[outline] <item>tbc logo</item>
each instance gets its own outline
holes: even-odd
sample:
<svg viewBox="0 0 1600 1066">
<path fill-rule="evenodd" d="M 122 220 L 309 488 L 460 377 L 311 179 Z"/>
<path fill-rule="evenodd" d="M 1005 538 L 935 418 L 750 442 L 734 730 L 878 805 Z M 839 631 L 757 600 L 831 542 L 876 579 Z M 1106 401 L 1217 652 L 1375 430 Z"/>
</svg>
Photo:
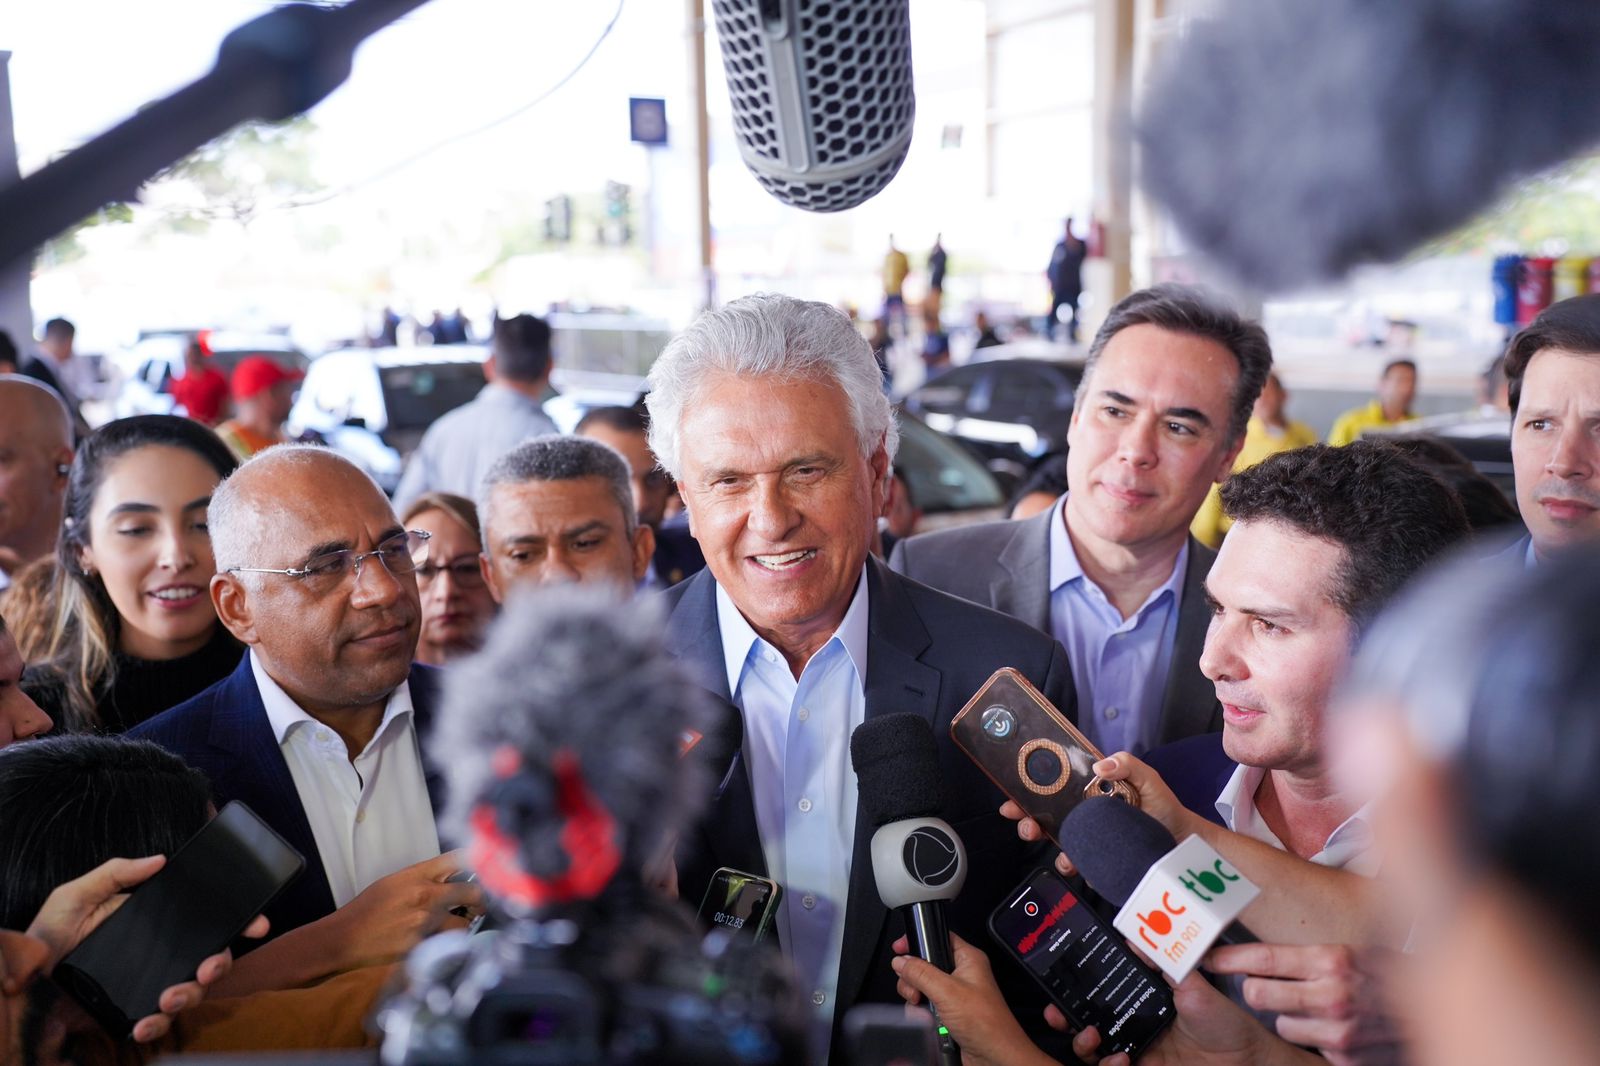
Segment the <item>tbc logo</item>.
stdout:
<svg viewBox="0 0 1600 1066">
<path fill-rule="evenodd" d="M 911 832 L 905 840 L 903 847 L 903 859 L 907 872 L 922 884 L 931 887 L 939 887 L 949 882 L 959 870 L 959 854 L 956 843 L 948 835 L 933 827 L 923 826 Z"/>
<path fill-rule="evenodd" d="M 1205 902 L 1212 902 L 1216 897 L 1226 893 L 1229 882 L 1240 881 L 1240 875 L 1231 873 L 1226 870 L 1222 859 L 1218 858 L 1214 864 L 1213 869 L 1197 873 L 1191 868 L 1186 869 L 1187 876 L 1180 876 L 1179 881 L 1189 891 Z M 1201 886 L 1214 894 L 1210 896 L 1201 891 Z"/>
</svg>

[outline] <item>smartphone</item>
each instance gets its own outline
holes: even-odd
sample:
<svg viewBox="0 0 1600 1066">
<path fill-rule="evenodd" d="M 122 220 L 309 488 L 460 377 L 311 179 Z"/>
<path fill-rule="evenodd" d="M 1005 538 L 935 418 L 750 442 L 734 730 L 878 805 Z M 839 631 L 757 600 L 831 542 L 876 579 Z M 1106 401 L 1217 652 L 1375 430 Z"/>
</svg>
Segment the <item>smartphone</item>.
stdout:
<svg viewBox="0 0 1600 1066">
<path fill-rule="evenodd" d="M 1067 882 L 1050 867 L 1042 867 L 1025 880 L 989 917 L 990 934 L 1035 977 L 1075 1029 L 1094 1025 L 1101 1035 L 1100 1055 L 1126 1052 L 1136 1059 L 1177 1016 L 1169 985 L 1126 946 L 1120 934 L 1077 897 Z"/>
<path fill-rule="evenodd" d="M 248 807 L 237 801 L 227 804 L 220 813 L 176 851 L 153 877 L 136 887 L 127 900 L 57 965 L 52 977 L 115 1037 L 127 1036 L 136 1020 L 159 1011 L 158 997 L 167 988 L 193 979 L 200 962 L 224 949 L 304 868 L 304 859 Z"/>
<path fill-rule="evenodd" d="M 996 671 L 951 722 L 951 736 L 956 745 L 1059 846 L 1059 828 L 1066 815 L 1086 797 L 1111 795 L 1137 806 L 1137 792 L 1125 782 L 1107 782 L 1095 776 L 1091 768 L 1104 755 L 1019 672 L 1009 667 Z"/>
<path fill-rule="evenodd" d="M 715 872 L 700 907 L 699 918 L 707 928 L 720 928 L 752 942 L 761 940 L 771 925 L 781 894 L 780 885 L 771 879 L 725 867 Z"/>
</svg>

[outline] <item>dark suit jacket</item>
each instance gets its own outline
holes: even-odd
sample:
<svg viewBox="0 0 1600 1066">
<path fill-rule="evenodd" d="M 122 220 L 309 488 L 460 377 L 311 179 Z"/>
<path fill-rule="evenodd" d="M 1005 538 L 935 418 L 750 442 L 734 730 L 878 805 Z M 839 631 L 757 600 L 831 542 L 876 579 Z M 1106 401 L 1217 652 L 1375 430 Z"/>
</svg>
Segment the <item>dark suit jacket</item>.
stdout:
<svg viewBox="0 0 1600 1066">
<path fill-rule="evenodd" d="M 306 859 L 305 871 L 266 910 L 274 936 L 329 915 L 335 908 L 323 863 L 289 769 L 271 727 L 247 654 L 232 674 L 179 705 L 139 725 L 127 735 L 158 744 L 208 776 L 217 808 L 236 798 L 250 807 Z M 426 739 L 431 718 L 441 699 L 442 671 L 414 662 L 409 677 L 417 737 Z M 435 813 L 443 807 L 443 783 L 425 745 L 421 748 L 427 785 Z"/>
<path fill-rule="evenodd" d="M 917 535 L 899 543 L 890 557 L 889 566 L 912 579 L 1008 614 L 1049 635 L 1052 631 L 1050 612 L 1050 523 L 1053 509 L 1025 520 L 993 522 Z M 1204 579 L 1216 557 L 1213 551 L 1191 538 L 1170 668 L 1165 686 L 1155 743 L 1163 744 L 1201 733 L 1221 731 L 1223 721 L 1213 686 L 1198 667 L 1210 619 L 1204 592 Z"/>
<path fill-rule="evenodd" d="M 987 950 L 991 946 L 986 925 L 988 913 L 1036 866 L 1050 861 L 1046 851 L 1023 844 L 997 809 L 1005 798 L 949 738 L 949 722 L 996 669 L 1011 665 L 1026 675 L 1067 715 L 1075 719 L 1075 698 L 1069 666 L 1059 643 L 995 612 L 964 602 L 895 575 L 878 560 L 868 558 L 869 635 L 865 717 L 895 712 L 917 712 L 932 723 L 938 747 L 945 818 L 967 847 L 969 871 L 963 892 L 947 910 L 953 931 Z M 845 1011 L 860 1002 L 897 1003 L 890 945 L 903 931 L 901 920 L 887 912 L 876 891 L 869 850 L 872 828 L 857 816 L 834 1027 L 835 1049 Z M 697 903 L 720 865 L 762 874 L 766 870 L 747 765 L 737 754 L 702 823 L 680 841 L 679 882 L 683 899 Z M 716 611 L 714 579 L 708 569 L 663 593 L 669 612 L 667 639 L 669 647 L 724 704 L 731 703 Z M 994 951 L 990 951 L 1001 986 L 1025 1023 L 1038 1019 L 1044 1000 L 1029 977 Z"/>
<path fill-rule="evenodd" d="M 1184 807 L 1220 825 L 1224 823 L 1214 804 L 1238 765 L 1225 754 L 1221 733 L 1209 733 L 1185 739 L 1153 749 L 1144 758 L 1175 794 Z"/>
<path fill-rule="evenodd" d="M 652 567 L 663 588 L 675 585 L 704 568 L 705 560 L 697 542 L 688 529 L 687 524 L 669 520 L 656 530 L 656 546 L 652 561 Z"/>
</svg>

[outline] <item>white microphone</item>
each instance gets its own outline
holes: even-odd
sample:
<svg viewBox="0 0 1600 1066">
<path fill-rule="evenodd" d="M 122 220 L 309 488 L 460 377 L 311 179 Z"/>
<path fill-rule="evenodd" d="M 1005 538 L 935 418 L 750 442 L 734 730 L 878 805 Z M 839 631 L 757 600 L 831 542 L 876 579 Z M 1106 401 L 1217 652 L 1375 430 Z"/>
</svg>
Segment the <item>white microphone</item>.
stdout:
<svg viewBox="0 0 1600 1066">
<path fill-rule="evenodd" d="M 1196 967 L 1213 943 L 1222 938 L 1243 910 L 1258 896 L 1260 891 L 1199 836 L 1189 836 L 1149 869 L 1112 923 L 1116 929 L 1141 948 L 1174 982 L 1180 982 Z"/>
<path fill-rule="evenodd" d="M 780 202 L 812 212 L 834 212 L 853 208 L 881 191 L 897 173 L 909 150 L 915 110 L 912 76 L 908 0 L 712 0 L 741 159 L 763 187 Z"/>
</svg>

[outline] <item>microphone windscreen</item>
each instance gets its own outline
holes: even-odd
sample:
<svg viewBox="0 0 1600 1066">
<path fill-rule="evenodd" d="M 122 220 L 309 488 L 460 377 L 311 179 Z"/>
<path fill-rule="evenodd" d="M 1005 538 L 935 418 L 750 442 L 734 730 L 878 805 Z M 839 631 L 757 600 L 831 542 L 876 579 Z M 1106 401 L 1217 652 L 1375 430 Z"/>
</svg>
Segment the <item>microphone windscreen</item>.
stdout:
<svg viewBox="0 0 1600 1066">
<path fill-rule="evenodd" d="M 1392 261 L 1486 208 L 1509 181 L 1562 161 L 1600 139 L 1600 67 L 1593 54 L 1600 37 L 1600 4 L 1587 0 L 1320 0 L 1312 3 L 1232 0 L 1215 19 L 1194 19 L 1156 72 L 1136 126 L 1146 190 L 1167 207 L 1180 230 L 1222 266 L 1268 292 L 1339 277 L 1357 263 Z"/>
<path fill-rule="evenodd" d="M 911 818 L 938 816 L 940 809 L 940 775 L 936 745 L 932 729 L 927 720 L 914 713 L 895 713 L 869 718 L 854 730 L 850 741 L 851 760 L 858 779 L 859 807 L 873 827 Z"/>
<path fill-rule="evenodd" d="M 815 212 L 834 212 L 854 207 L 880 192 L 896 174 L 909 150 L 915 115 L 908 0 L 714 0 L 712 4 L 732 106 L 736 140 L 745 165 L 768 192 L 787 205 Z"/>
<path fill-rule="evenodd" d="M 1124 801 L 1107 797 L 1091 797 L 1078 804 L 1063 821 L 1060 828 L 1061 848 L 1092 888 L 1105 899 L 1121 907 L 1132 896 L 1145 873 L 1176 846 L 1175 838 L 1158 820 Z"/>
</svg>

